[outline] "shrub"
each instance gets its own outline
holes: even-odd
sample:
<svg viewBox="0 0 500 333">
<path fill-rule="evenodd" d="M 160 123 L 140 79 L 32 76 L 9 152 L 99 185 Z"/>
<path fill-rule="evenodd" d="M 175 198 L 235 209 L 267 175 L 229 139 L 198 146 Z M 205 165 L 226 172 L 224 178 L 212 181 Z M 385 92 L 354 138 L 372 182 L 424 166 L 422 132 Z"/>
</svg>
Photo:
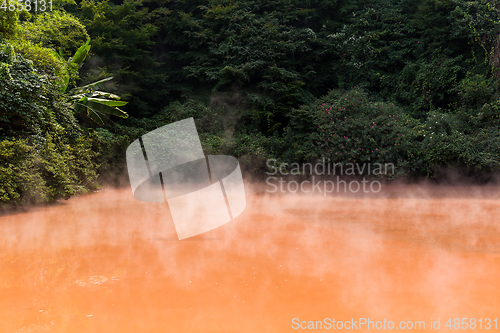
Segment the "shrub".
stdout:
<svg viewBox="0 0 500 333">
<path fill-rule="evenodd" d="M 92 135 L 92 150 L 96 152 L 97 155 L 95 160 L 98 166 L 97 171 L 99 175 L 98 177 L 99 182 L 110 184 L 117 186 L 121 185 L 122 177 L 126 171 L 126 163 L 125 159 L 127 146 L 133 141 L 128 135 L 120 135 L 114 134 L 107 130 L 102 128 L 95 129 L 95 135 Z"/>
<path fill-rule="evenodd" d="M 0 186 L 0 208 L 11 206 L 49 202 L 61 198 L 67 198 L 74 194 L 87 192 L 95 187 L 94 181 L 97 176 L 98 165 L 95 161 L 97 153 L 91 150 L 91 143 L 82 138 L 72 142 L 61 136 L 47 134 L 41 145 L 30 145 L 27 139 L 5 140 L 0 142 Z"/>
<path fill-rule="evenodd" d="M 49 129 L 51 114 L 47 108 L 47 96 L 49 92 L 47 88 L 47 80 L 46 76 L 37 74 L 33 66 L 33 62 L 15 54 L 11 45 L 4 42 L 0 42 L 0 127 L 4 135 L 9 136 L 25 136 L 36 134 Z"/>
<path fill-rule="evenodd" d="M 0 208 L 4 208 L 13 204 L 33 204 L 43 202 L 47 199 L 48 193 L 46 184 L 40 172 L 42 161 L 40 157 L 36 155 L 35 148 L 28 145 L 26 140 L 17 139 L 19 140 L 6 140 L 0 141 L 0 185 Z"/>
<path fill-rule="evenodd" d="M 36 15 L 32 21 L 26 21 L 19 25 L 17 39 L 29 41 L 36 45 L 40 45 L 47 49 L 50 48 L 57 50 L 61 49 L 62 55 L 69 56 L 75 52 L 89 37 L 83 24 L 77 18 L 70 14 L 60 10 L 55 10 L 50 12 L 45 12 L 39 15 Z"/>
<path fill-rule="evenodd" d="M 304 137 L 301 151 L 303 160 L 312 160 L 325 159 L 335 163 L 391 163 L 395 166 L 396 174 L 403 174 L 409 172 L 411 166 L 417 157 L 418 151 L 413 144 L 417 138 L 413 129 L 419 122 L 406 114 L 402 108 L 392 103 L 377 102 L 369 99 L 363 90 L 355 88 L 344 93 L 337 91 L 333 91 L 328 95 L 314 103 L 303 107 L 294 113 L 295 118 L 305 113 L 310 115 L 308 122 L 309 128 L 302 128 L 301 131 L 308 130 L 311 135 Z M 296 124 L 300 120 L 296 120 L 292 123 Z"/>
<path fill-rule="evenodd" d="M 427 175 L 434 175 L 438 169 L 445 167 L 452 168 L 465 168 L 467 173 L 480 175 L 481 172 L 490 172 L 500 169 L 500 129 L 497 127 L 478 127 L 470 129 L 469 133 L 465 132 L 459 115 L 444 113 L 437 111 L 433 111 L 429 115 L 426 121 L 418 130 L 424 138 L 421 148 L 423 158 L 426 165 L 426 171 Z"/>
<path fill-rule="evenodd" d="M 500 118 L 499 107 L 494 103 L 485 104 L 478 110 L 465 109 L 455 113 L 445 112 L 441 109 L 430 111 L 424 120 L 413 119 L 403 108 L 388 102 L 379 102 L 372 99 L 361 89 L 354 89 L 344 92 L 335 90 L 313 103 L 304 106 L 292 112 L 291 131 L 294 131 L 290 155 L 294 157 L 294 162 L 306 161 L 329 160 L 336 163 L 392 163 L 395 167 L 395 174 L 387 176 L 396 177 L 405 175 L 435 177 L 443 168 L 464 170 L 467 174 L 492 172 L 500 169 L 500 131 L 498 124 Z"/>
</svg>

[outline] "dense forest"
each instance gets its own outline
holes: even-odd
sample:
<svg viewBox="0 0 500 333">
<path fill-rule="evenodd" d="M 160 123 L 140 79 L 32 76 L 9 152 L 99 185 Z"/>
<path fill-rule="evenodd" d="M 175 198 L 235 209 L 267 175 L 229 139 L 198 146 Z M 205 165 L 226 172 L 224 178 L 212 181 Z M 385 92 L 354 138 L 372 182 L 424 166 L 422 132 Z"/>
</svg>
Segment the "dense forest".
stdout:
<svg viewBox="0 0 500 333">
<path fill-rule="evenodd" d="M 266 173 L 266 160 L 275 159 L 279 162 L 314 162 L 326 158 L 336 162 L 394 163 L 397 171 L 388 178 L 440 178 L 449 170 L 485 181 L 500 169 L 500 2 L 489 0 L 235 0 L 103 0 L 54 0 L 35 9 L 33 2 L 4 1 L 0 11 L 0 207 L 46 202 L 91 191 L 105 184 L 120 185 L 126 182 L 125 151 L 129 143 L 150 130 L 187 117 L 194 117 L 205 154 L 224 154 L 236 156 L 249 175 Z"/>
</svg>

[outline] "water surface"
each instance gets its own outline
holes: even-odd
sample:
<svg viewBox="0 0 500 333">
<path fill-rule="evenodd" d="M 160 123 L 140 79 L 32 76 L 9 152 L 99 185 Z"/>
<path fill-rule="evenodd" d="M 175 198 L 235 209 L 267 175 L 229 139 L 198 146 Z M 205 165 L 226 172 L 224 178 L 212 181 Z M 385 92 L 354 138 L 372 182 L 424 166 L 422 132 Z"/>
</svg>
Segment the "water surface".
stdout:
<svg viewBox="0 0 500 333">
<path fill-rule="evenodd" d="M 500 318 L 500 192 L 497 188 L 461 187 L 428 188 L 417 186 L 389 187 L 382 193 L 368 197 L 331 197 L 290 195 L 272 196 L 251 192 L 248 185 L 246 211 L 235 220 L 213 231 L 179 242 L 167 206 L 162 203 L 145 203 L 134 200 L 130 190 L 108 190 L 21 213 L 0 216 L 0 332 L 268 332 L 296 332 L 292 328 L 292 318 L 306 321 L 333 318 L 343 321 L 361 317 L 377 320 L 424 320 L 428 332 L 430 318 L 441 318 L 441 329 L 449 331 L 444 325 L 448 318 Z"/>
</svg>

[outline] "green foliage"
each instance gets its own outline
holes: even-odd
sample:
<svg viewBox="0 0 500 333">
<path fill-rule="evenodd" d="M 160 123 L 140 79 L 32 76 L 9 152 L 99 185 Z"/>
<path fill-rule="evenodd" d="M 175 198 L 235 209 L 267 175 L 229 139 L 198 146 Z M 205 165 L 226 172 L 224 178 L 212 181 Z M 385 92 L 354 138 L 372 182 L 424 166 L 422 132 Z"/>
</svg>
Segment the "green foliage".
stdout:
<svg viewBox="0 0 500 333">
<path fill-rule="evenodd" d="M 65 94 L 65 97 L 72 106 L 75 112 L 79 114 L 86 119 L 103 127 L 104 123 L 102 118 L 106 115 L 114 115 L 123 118 L 127 118 L 128 114 L 118 108 L 118 106 L 124 106 L 129 102 L 119 101 L 120 97 L 111 93 L 94 90 L 103 83 L 114 78 L 110 77 L 79 87 L 75 87 Z M 70 82 L 70 77 L 78 74 L 77 70 L 81 67 L 90 50 L 90 38 L 88 38 L 85 44 L 79 47 L 73 57 L 69 58 L 66 66 L 59 75 L 60 93 L 65 93 Z M 59 53 L 53 52 L 61 61 L 62 59 Z"/>
<path fill-rule="evenodd" d="M 3 184 L 0 188 L 0 208 L 6 207 L 7 203 L 24 204 L 33 204 L 45 201 L 48 195 L 44 180 L 39 171 L 41 164 L 41 158 L 35 154 L 35 148 L 28 146 L 26 140 L 4 140 L 0 142 L 0 184 Z"/>
<path fill-rule="evenodd" d="M 500 169 L 500 131 L 499 127 L 476 128 L 472 131 L 468 133 L 464 131 L 464 127 L 462 122 L 458 116 L 436 112 L 431 112 L 428 117 L 427 121 L 421 127 L 417 129 L 424 137 L 421 148 L 424 161 L 427 166 L 426 170 L 428 174 L 435 174 L 439 168 L 448 167 L 458 167 L 465 166 L 471 174 L 477 173 L 478 174 L 483 171 L 489 172 Z"/>
<path fill-rule="evenodd" d="M 10 44 L 4 42 L 0 44 L 0 125 L 1 133 L 0 138 L 13 137 L 24 137 L 32 136 L 35 141 L 41 140 L 46 132 L 55 132 L 65 131 L 72 139 L 78 137 L 81 133 L 74 116 L 58 91 L 58 87 L 50 77 L 36 68 L 34 62 L 14 53 L 13 48 Z"/>
<path fill-rule="evenodd" d="M 47 130 L 50 124 L 51 113 L 47 108 L 47 96 L 49 92 L 47 88 L 47 77 L 36 73 L 33 67 L 33 62 L 22 57 L 14 54 L 12 46 L 4 42 L 0 42 L 0 82 L 0 126 L 3 136 L 16 136 L 20 135 L 24 137 L 29 134 L 38 134 L 42 131 Z"/>
<path fill-rule="evenodd" d="M 60 88 L 60 92 L 65 92 L 70 84 L 74 84 L 73 80 L 74 81 L 77 77 L 78 71 L 81 67 L 91 48 L 90 43 L 90 38 L 88 38 L 85 44 L 84 44 L 78 48 L 73 57 L 69 58 L 64 69 L 58 73 L 59 81 L 61 86 Z M 59 52 L 53 51 L 53 54 L 61 61 L 63 61 L 61 48 Z"/>
<path fill-rule="evenodd" d="M 481 107 L 486 103 L 499 99 L 497 98 L 496 91 L 498 84 L 492 77 L 488 77 L 482 74 L 475 74 L 469 72 L 466 77 L 457 84 L 455 88 L 458 98 L 458 100 L 455 106 L 458 107 L 474 108 Z"/>
<path fill-rule="evenodd" d="M 89 52 L 91 47 L 90 44 L 91 39 L 89 38 L 88 38 L 85 44 L 84 44 L 78 48 L 78 49 L 72 58 L 70 63 L 77 65 L 79 69 L 81 67 L 83 62 L 87 56 Z"/>
<path fill-rule="evenodd" d="M 15 32 L 17 28 L 17 22 L 19 17 L 19 13 L 16 11 L 8 11 L 0 10 L 0 37 L 11 37 Z"/>
<path fill-rule="evenodd" d="M 231 153 L 235 156 L 237 156 L 243 170 L 257 174 L 262 173 L 265 169 L 266 159 L 275 159 L 279 161 L 285 161 L 282 155 L 284 150 L 286 149 L 285 140 L 282 136 L 276 135 L 270 136 L 266 136 L 259 132 L 243 132 L 236 135 L 234 139 L 235 143 Z"/>
<path fill-rule="evenodd" d="M 327 75 L 315 75 L 322 70 L 321 62 L 326 61 L 331 54 L 328 49 L 324 31 L 315 31 L 306 24 L 301 24 L 310 19 L 315 11 L 310 5 L 299 1 L 270 3 L 265 1 L 241 1 L 234 4 L 223 1 L 211 1 L 200 6 L 198 11 L 188 15 L 179 14 L 173 18 L 179 20 L 174 28 L 174 35 L 188 37 L 175 42 L 170 38 L 166 43 L 173 43 L 183 48 L 182 54 L 175 52 L 172 57 L 183 69 L 183 75 L 211 85 L 215 91 L 242 91 L 246 96 L 246 102 L 253 106 L 253 111 L 249 118 L 260 129 L 272 132 L 285 127 L 287 112 L 292 108 L 310 100 L 312 96 L 310 91 L 327 83 L 332 78 Z"/>
<path fill-rule="evenodd" d="M 172 103 L 164 108 L 156 115 L 150 118 L 144 118 L 140 119 L 134 118 L 130 118 L 127 125 L 141 130 L 136 134 L 139 136 L 145 133 L 167 124 L 187 118 L 194 117 L 197 128 L 199 134 L 207 133 L 218 134 L 222 133 L 227 129 L 225 125 L 228 115 L 222 108 L 206 106 L 204 103 L 192 100 L 189 100 L 184 103 L 176 102 Z M 118 126 L 126 131 L 132 130 L 123 126 Z"/>
<path fill-rule="evenodd" d="M 399 72 L 404 68 L 406 63 L 412 61 L 422 52 L 422 48 L 405 11 L 416 11 L 415 5 L 407 1 L 393 1 L 384 0 L 380 1 L 369 1 L 362 6 L 356 5 L 348 15 L 348 23 L 343 25 L 340 30 L 327 36 L 338 58 L 335 69 L 338 84 L 340 88 L 347 89 L 355 85 L 375 91 L 381 91 L 387 94 L 394 90 Z"/>
<path fill-rule="evenodd" d="M 315 161 L 324 159 L 337 163 L 392 163 L 395 167 L 395 174 L 387 176 L 396 177 L 406 174 L 415 175 L 437 176 L 443 167 L 463 169 L 470 174 L 485 172 L 491 172 L 500 168 L 500 129 L 499 124 L 500 114 L 497 108 L 489 104 L 485 105 L 480 116 L 467 113 L 452 114 L 438 109 L 428 113 L 425 121 L 418 120 L 408 115 L 402 108 L 391 103 L 372 101 L 364 91 L 357 89 L 344 92 L 333 91 L 323 98 L 294 111 L 290 129 L 309 134 L 302 136 L 299 142 L 295 141 L 291 148 L 295 153 L 291 161 Z M 488 121 L 483 122 L 481 117 L 488 117 Z"/>
<path fill-rule="evenodd" d="M 129 135 L 116 135 L 105 129 L 101 128 L 97 128 L 92 136 L 93 149 L 98 155 L 95 161 L 99 166 L 98 170 L 99 177 L 97 181 L 118 186 L 122 185 L 126 171 L 126 163 L 125 159 L 126 153 L 126 149 L 133 140 L 130 139 Z"/>
<path fill-rule="evenodd" d="M 65 138 L 48 134 L 41 145 L 37 146 L 29 145 L 26 139 L 0 141 L 0 182 L 2 186 L 0 190 L 0 208 L 16 205 L 33 204 L 47 202 L 60 198 L 66 198 L 77 193 L 87 193 L 88 189 L 93 187 L 93 182 L 97 175 L 96 171 L 98 166 L 95 162 L 96 152 L 92 151 L 89 142 L 81 138 L 71 143 Z"/>
<path fill-rule="evenodd" d="M 474 1 L 454 0 L 455 8 L 451 13 L 454 20 L 452 28 L 457 35 L 459 33 L 467 36 L 470 42 L 473 46 L 473 58 L 478 65 L 484 64 L 489 65 L 489 69 L 498 76 L 499 62 L 499 51 L 497 46 L 498 36 L 498 31 L 500 28 L 499 14 L 500 4 L 498 0 L 486 0 Z"/>
<path fill-rule="evenodd" d="M 158 71 L 158 64 L 153 54 L 154 46 L 153 39 L 158 29 L 154 24 L 144 0 L 126 0 L 119 5 L 106 1 L 83 0 L 80 4 L 79 16 L 81 21 L 86 27 L 93 41 L 92 46 L 95 57 L 91 56 L 87 63 L 93 64 L 89 67 L 83 66 L 86 71 L 82 76 L 86 83 L 93 82 L 104 76 L 115 76 L 115 84 L 105 88 L 118 94 L 130 101 L 130 109 L 133 116 L 154 114 L 165 105 L 165 84 L 168 79 Z"/>
<path fill-rule="evenodd" d="M 403 0 L 333 1 L 197 0 L 126 0 L 122 1 L 96 0 L 57 0 L 53 13 L 0 12 L 0 141 L 0 202 L 18 204 L 44 202 L 93 189 L 96 177 L 120 186 L 125 169 L 125 149 L 130 142 L 149 131 L 170 123 L 190 117 L 194 118 L 205 153 L 235 155 L 247 171 L 263 172 L 268 158 L 289 163 L 329 159 L 333 162 L 393 163 L 397 174 L 388 176 L 419 176 L 438 177 L 443 168 L 457 168 L 470 174 L 496 172 L 500 169 L 500 97 L 498 91 L 500 76 L 500 0 Z M 127 118 L 131 119 L 114 123 L 107 120 L 109 115 Z M 80 73 L 84 81 L 77 87 Z"/>
<path fill-rule="evenodd" d="M 31 20 L 26 20 L 17 25 L 16 34 L 8 40 L 14 46 L 15 50 L 26 58 L 32 60 L 36 68 L 49 76 L 52 81 L 56 77 L 66 76 L 63 85 L 67 82 L 73 82 L 77 79 L 76 72 L 78 68 L 63 60 L 65 55 L 73 53 L 88 37 L 85 27 L 79 22 L 77 18 L 63 11 L 57 10 L 50 12 L 46 12 L 39 15 L 35 15 Z"/>
<path fill-rule="evenodd" d="M 460 65 L 461 57 L 451 59 L 447 58 L 435 59 L 431 61 L 422 60 L 407 65 L 401 72 L 401 79 L 398 85 L 396 97 L 398 101 L 410 106 L 411 114 L 418 118 L 423 118 L 431 110 L 438 108 L 446 108 L 450 109 L 456 102 L 459 97 L 457 94 L 457 87 L 460 83 L 459 78 L 464 76 L 464 68 Z"/>
<path fill-rule="evenodd" d="M 0 42 L 0 126 L 1 130 L 0 143 L 0 202 L 2 208 L 18 205 L 33 204 L 51 201 L 60 198 L 66 198 L 77 193 L 84 193 L 93 188 L 98 166 L 96 162 L 97 154 L 92 148 L 92 144 L 84 137 L 68 104 L 60 93 L 56 78 L 50 75 L 44 66 L 55 58 L 52 50 L 38 46 L 33 46 L 30 42 L 20 39 L 15 46 L 26 46 L 26 52 L 15 53 L 15 47 L 5 41 Z M 46 63 L 42 61 L 37 62 L 24 58 L 31 55 L 35 60 L 46 59 Z"/>
<path fill-rule="evenodd" d="M 308 101 L 317 88 L 327 91 L 326 86 L 333 76 L 316 76 L 322 69 L 320 61 L 330 59 L 325 37 L 326 31 L 317 24 L 322 21 L 331 26 L 324 17 L 319 18 L 315 6 L 333 8 L 338 6 L 317 2 L 308 4 L 298 1 L 291 2 L 241 1 L 236 4 L 216 1 L 208 2 L 126 1 L 117 6 L 106 1 L 100 2 L 89 0 L 81 3 L 81 17 L 94 41 L 94 52 L 100 57 L 94 58 L 99 69 L 88 69 L 88 80 L 93 80 L 102 72 L 108 72 L 118 79 L 116 89 L 126 96 L 127 92 L 133 95 L 130 99 L 131 115 L 137 117 L 149 116 L 177 98 L 196 95 L 200 89 L 225 91 L 236 90 L 248 95 L 247 102 L 255 106 L 253 120 L 268 117 L 260 126 L 272 131 L 282 128 L 286 122 L 286 114 L 292 106 Z M 339 16 L 333 11 L 331 16 Z"/>
<path fill-rule="evenodd" d="M 0 42 L 0 62 L 8 64 L 12 64 L 15 60 L 15 54 L 14 49 L 12 45 L 4 42 Z"/>
<path fill-rule="evenodd" d="M 31 60 L 33 63 L 33 67 L 42 74 L 47 75 L 48 79 L 55 80 L 55 77 L 59 75 L 65 71 L 65 64 L 55 55 L 53 50 L 44 47 L 38 44 L 33 44 L 30 40 L 16 39 L 10 39 L 8 43 L 12 44 L 16 52 L 25 58 Z"/>
<path fill-rule="evenodd" d="M 345 93 L 334 91 L 315 103 L 304 106 L 294 114 L 295 120 L 292 124 L 299 122 L 302 114 L 306 113 L 310 115 L 309 130 L 310 134 L 302 144 L 301 148 L 296 147 L 292 148 L 303 155 L 301 159 L 306 161 L 326 158 L 324 159 L 337 163 L 393 163 L 397 175 L 407 173 L 417 157 L 419 150 L 415 144 L 417 139 L 413 129 L 419 122 L 407 115 L 402 108 L 391 103 L 384 103 L 370 100 L 364 91 L 356 88 Z"/>
<path fill-rule="evenodd" d="M 94 67 L 85 69 L 86 82 L 91 81 L 108 74 L 116 77 L 116 84 L 109 87 L 110 91 L 121 94 L 130 100 L 129 113 L 137 118 L 153 116 L 167 104 L 183 98 L 197 98 L 208 91 L 241 95 L 246 108 L 240 120 L 247 127 L 272 135 L 284 132 L 290 119 L 290 110 L 323 95 L 331 89 L 348 89 L 356 85 L 381 98 L 393 100 L 408 108 L 413 116 L 423 119 L 428 111 L 438 108 L 453 110 L 459 98 L 457 87 L 469 71 L 479 75 L 488 74 L 489 68 L 483 61 L 493 63 L 500 58 L 500 50 L 495 52 L 498 10 L 496 1 L 381 0 L 359 1 L 300 1 L 272 2 L 261 0 L 245 0 L 234 3 L 222 0 L 193 1 L 129 0 L 116 4 L 106 1 L 85 0 L 81 2 L 79 16 L 93 38 L 95 56 L 89 56 Z"/>
<path fill-rule="evenodd" d="M 96 170 L 98 166 L 94 161 L 97 153 L 91 150 L 90 143 L 81 138 L 71 145 L 68 141 L 58 137 L 53 137 L 49 134 L 46 138 L 45 143 L 40 153 L 43 165 L 41 173 L 48 189 L 49 198 L 52 199 L 68 197 L 76 193 L 86 193 L 93 180 L 97 177 Z"/>
<path fill-rule="evenodd" d="M 117 107 L 125 105 L 129 102 L 119 101 L 120 97 L 110 93 L 99 91 L 95 91 L 94 87 L 98 86 L 102 83 L 113 79 L 111 78 L 104 79 L 87 85 L 82 87 L 77 87 L 69 91 L 69 101 L 73 103 L 74 110 L 93 122 L 103 127 L 104 123 L 102 119 L 104 115 L 112 115 L 127 119 L 129 115 Z"/>
<path fill-rule="evenodd" d="M 56 50 L 66 57 L 75 52 L 89 37 L 86 30 L 85 26 L 74 16 L 61 10 L 54 10 L 51 12 L 45 12 L 39 15 L 34 16 L 32 20 L 23 21 L 19 26 L 16 38 L 28 41 L 36 45 Z"/>
</svg>

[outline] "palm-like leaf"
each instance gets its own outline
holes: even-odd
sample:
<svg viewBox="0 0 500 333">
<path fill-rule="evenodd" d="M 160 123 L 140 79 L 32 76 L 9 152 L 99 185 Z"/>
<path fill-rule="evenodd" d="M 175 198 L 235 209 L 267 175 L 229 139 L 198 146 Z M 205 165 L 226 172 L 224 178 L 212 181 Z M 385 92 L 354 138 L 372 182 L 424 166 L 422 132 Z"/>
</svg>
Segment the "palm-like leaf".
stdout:
<svg viewBox="0 0 500 333">
<path fill-rule="evenodd" d="M 120 98 L 119 96 L 108 92 L 104 92 L 95 90 L 92 92 L 93 96 L 99 97 L 103 97 L 108 99 L 112 99 L 119 100 Z"/>
<path fill-rule="evenodd" d="M 98 112 L 87 105 L 79 102 L 74 102 L 73 107 L 76 111 L 86 115 L 89 118 L 96 123 L 102 126 L 104 123 Z"/>
<path fill-rule="evenodd" d="M 74 56 L 68 59 L 67 66 L 69 66 L 72 64 L 76 64 L 79 70 L 83 64 L 83 62 L 87 56 L 91 48 L 90 43 L 91 39 L 89 37 L 84 45 L 83 45 L 76 51 Z M 69 82 L 69 73 L 66 68 L 66 72 L 59 74 L 62 82 L 60 91 L 63 92 L 67 90 Z M 62 52 L 59 47 L 59 52 L 53 51 L 56 56 L 62 61 Z"/>
<path fill-rule="evenodd" d="M 113 79 L 113 77 L 109 77 L 80 87 L 76 87 L 67 92 L 68 100 L 72 102 L 73 108 L 76 112 L 85 115 L 100 126 L 104 125 L 103 116 L 108 115 L 112 115 L 124 118 L 128 118 L 128 114 L 117 107 L 126 105 L 129 102 L 121 101 L 119 96 L 111 93 L 95 90 L 99 85 Z M 73 57 L 68 60 L 68 66 L 75 63 L 80 69 L 84 61 L 90 50 L 90 38 L 88 38 L 85 44 L 78 49 Z M 69 83 L 69 75 L 67 71 L 61 76 L 62 82 L 62 92 L 66 91 Z M 62 59 L 62 55 L 54 51 L 57 57 Z"/>
<path fill-rule="evenodd" d="M 80 47 L 72 58 L 71 63 L 77 64 L 79 69 L 82 65 L 82 64 L 89 52 L 91 47 L 90 44 L 90 38 L 88 38 L 85 44 Z"/>
<path fill-rule="evenodd" d="M 92 97 L 87 100 L 94 102 L 94 103 L 98 103 L 111 107 L 122 106 L 127 104 L 129 102 L 114 100 L 109 100 L 100 98 L 96 98 Z"/>
<path fill-rule="evenodd" d="M 109 77 L 80 87 L 76 87 L 70 90 L 70 94 L 81 93 L 83 93 L 91 91 L 93 92 L 93 89 L 90 89 L 103 83 L 113 79 L 113 77 Z"/>
<path fill-rule="evenodd" d="M 91 89 L 98 84 L 95 82 L 86 86 L 73 89 L 72 92 L 77 91 L 81 92 L 70 96 L 70 100 L 74 101 L 73 104 L 73 108 L 80 113 L 85 113 L 88 117 L 102 127 L 104 123 L 101 117 L 102 114 L 114 115 L 123 118 L 128 118 L 128 114 L 117 107 L 127 105 L 128 102 L 118 100 L 119 96 L 99 91 L 97 93 Z M 108 95 L 114 99 L 98 98 Z M 108 79 L 97 81 L 101 83 L 109 80 Z"/>
<path fill-rule="evenodd" d="M 128 118 L 128 114 L 117 107 L 120 106 L 124 106 L 129 102 L 121 101 L 119 96 L 105 92 L 92 90 L 93 88 L 104 82 L 109 81 L 112 77 L 103 79 L 84 86 L 75 88 L 69 92 L 74 94 L 69 96 L 69 100 L 73 102 L 73 107 L 76 112 L 83 114 L 96 123 L 101 126 L 105 124 L 101 117 L 105 114 L 117 116 L 123 118 Z"/>
</svg>

